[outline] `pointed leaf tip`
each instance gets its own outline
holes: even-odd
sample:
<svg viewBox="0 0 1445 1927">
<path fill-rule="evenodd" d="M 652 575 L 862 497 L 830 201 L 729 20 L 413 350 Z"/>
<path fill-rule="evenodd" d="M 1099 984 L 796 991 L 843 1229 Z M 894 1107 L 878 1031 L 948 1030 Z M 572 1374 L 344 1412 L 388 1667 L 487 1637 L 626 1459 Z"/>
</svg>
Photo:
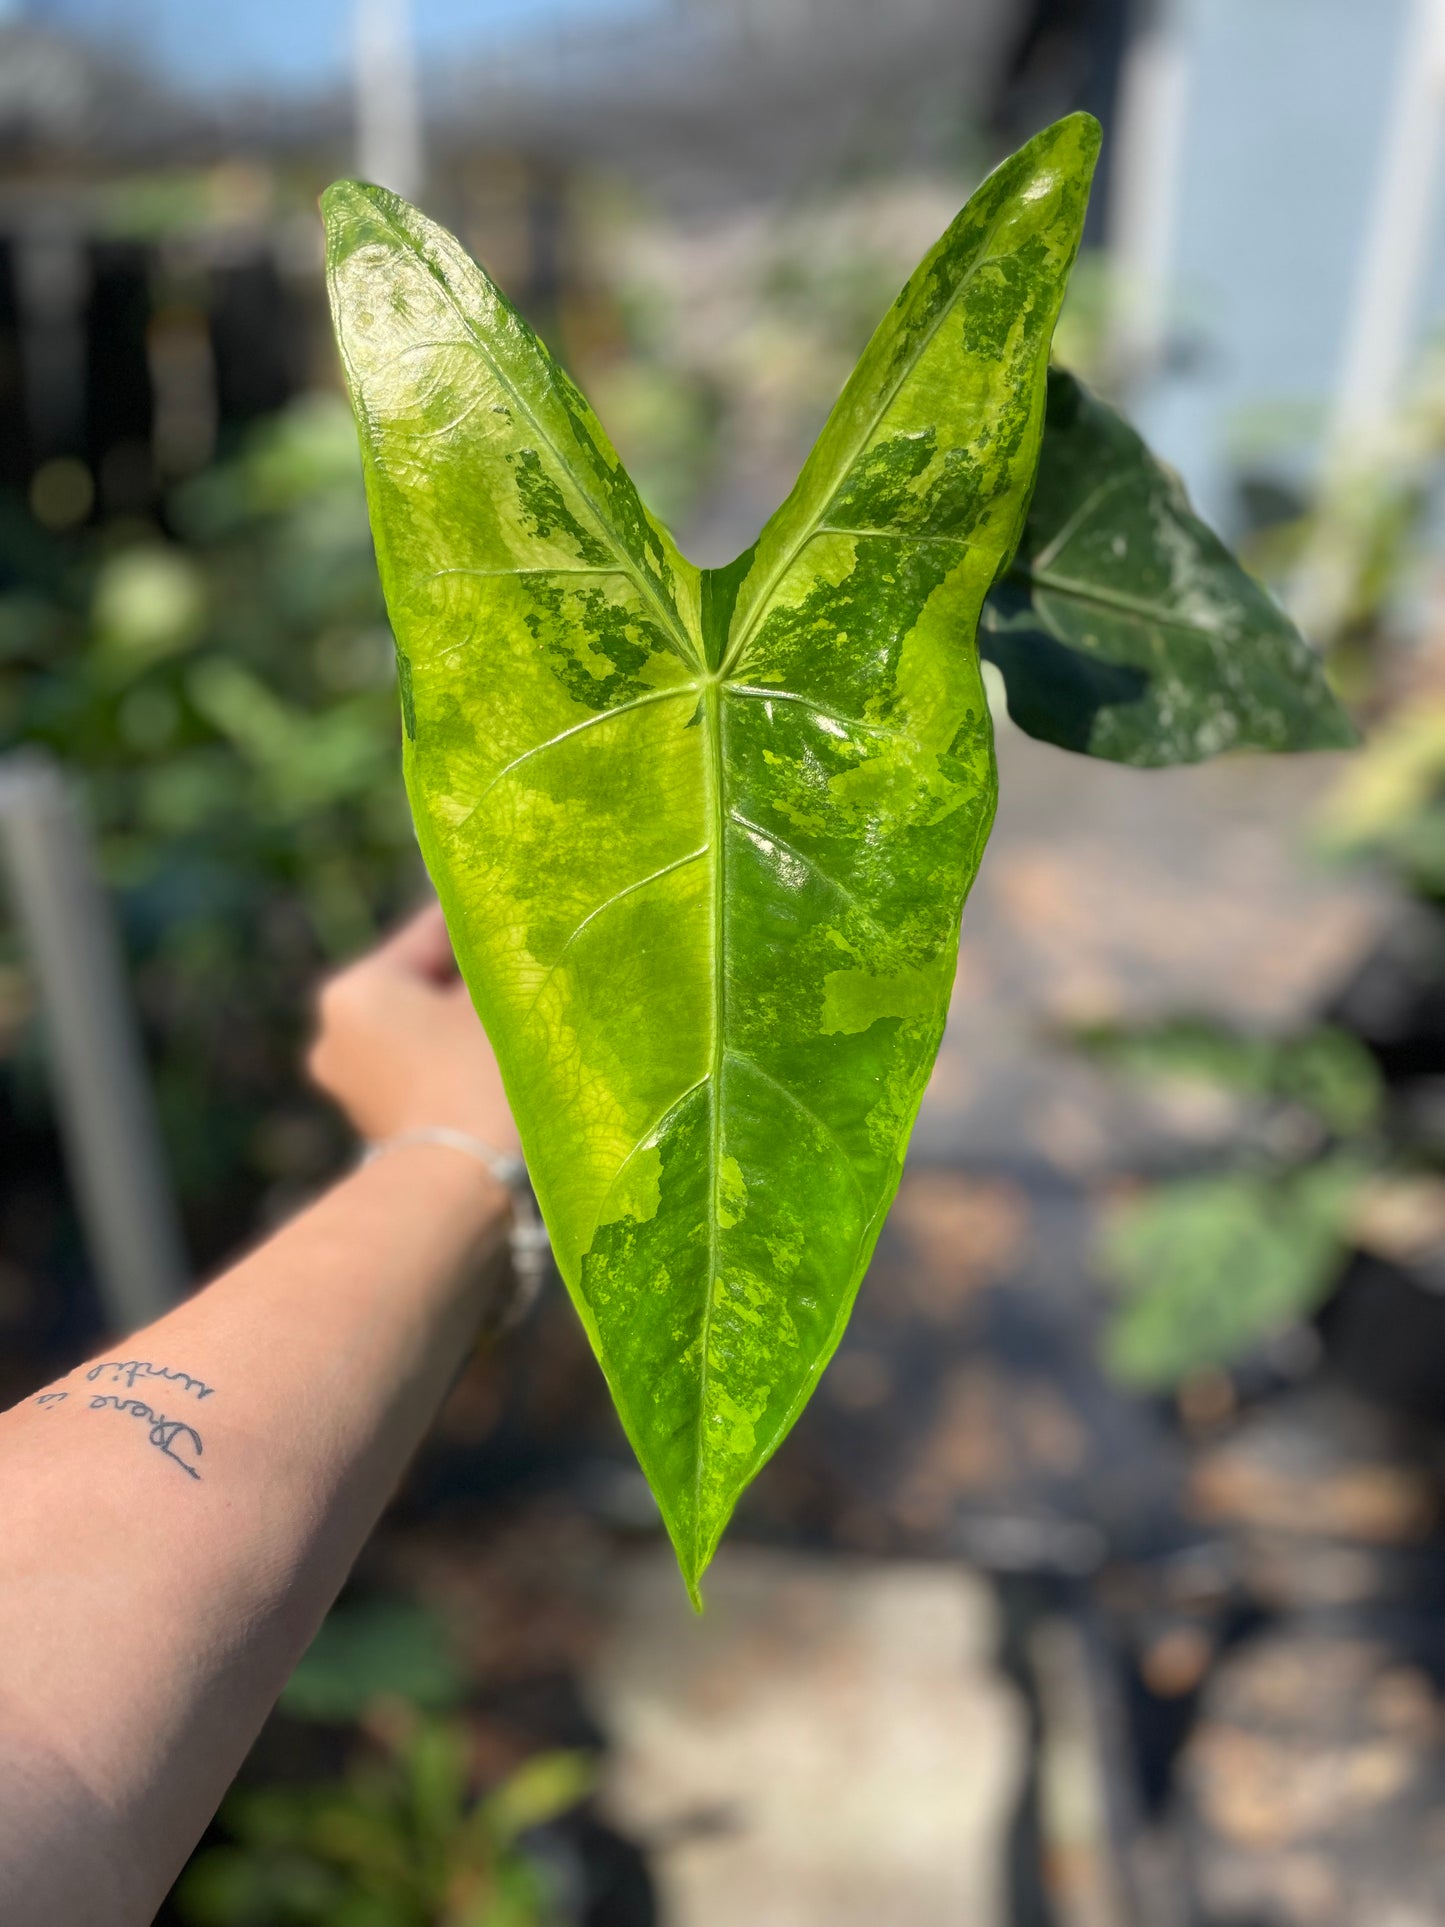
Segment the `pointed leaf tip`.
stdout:
<svg viewBox="0 0 1445 1927">
<path fill-rule="evenodd" d="M 329 227 L 350 218 L 371 206 L 373 196 L 379 191 L 368 184 L 352 178 L 342 178 L 330 184 L 320 195 L 319 204 L 323 219 Z"/>
<path fill-rule="evenodd" d="M 319 204 L 325 233 L 328 274 L 334 276 L 354 252 L 374 242 L 393 249 L 399 244 L 415 249 L 440 232 L 419 209 L 389 189 L 357 179 L 344 178 L 332 183 L 321 195 Z"/>
<path fill-rule="evenodd" d="M 1363 733 L 1340 699 L 1331 689 L 1334 708 L 1323 715 L 1317 728 L 1315 740 L 1306 746 L 1323 750 L 1347 750 L 1360 748 L 1364 741 Z"/>
<path fill-rule="evenodd" d="M 1083 151 L 1096 153 L 1102 147 L 1103 131 L 1101 123 L 1091 112 L 1080 110 L 1062 118 L 1057 124 L 1062 129 L 1067 129 L 1076 136 Z"/>
<path fill-rule="evenodd" d="M 320 196 L 319 205 L 323 225 L 328 272 L 333 274 L 352 252 L 366 240 L 374 215 L 366 184 L 352 179 L 341 179 L 328 186 Z"/>
<path fill-rule="evenodd" d="M 1047 125 L 1032 137 L 1012 158 L 1012 164 L 1023 164 L 1047 154 L 1059 164 L 1067 166 L 1087 185 L 1102 146 L 1103 132 L 1100 122 L 1091 114 L 1081 110 Z"/>
</svg>

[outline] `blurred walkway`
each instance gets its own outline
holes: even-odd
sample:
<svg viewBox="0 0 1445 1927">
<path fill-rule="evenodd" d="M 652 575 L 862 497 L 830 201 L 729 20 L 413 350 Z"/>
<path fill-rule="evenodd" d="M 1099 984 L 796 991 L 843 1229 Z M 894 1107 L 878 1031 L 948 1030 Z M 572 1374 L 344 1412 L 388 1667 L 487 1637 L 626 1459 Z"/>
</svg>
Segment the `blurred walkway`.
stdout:
<svg viewBox="0 0 1445 1927">
<path fill-rule="evenodd" d="M 999 730 L 1000 806 L 977 886 L 965 911 L 957 986 L 948 1032 L 913 1141 L 913 1159 L 993 1165 L 1039 1161 L 1077 1178 L 1129 1163 L 1158 1132 L 1158 1116 L 1144 1120 L 1120 1085 L 1050 1038 L 1060 1027 L 1085 1023 L 1134 1023 L 1184 1013 L 1271 1027 L 1306 1022 L 1363 953 L 1389 913 L 1387 894 L 1360 874 L 1315 863 L 1308 854 L 1312 812 L 1341 769 L 1341 757 L 1237 756 L 1192 768 L 1139 772 L 1039 745 L 1006 722 Z M 1179 1118 L 1180 1132 L 1202 1129 L 1205 1120 Z"/>
<path fill-rule="evenodd" d="M 650 1841 L 665 1922 L 680 1927 L 1007 1927 L 1003 1844 L 1026 1767 L 1025 1708 L 996 1670 L 997 1608 L 987 1584 L 956 1568 L 827 1559 L 729 1545 L 708 1575 L 706 1616 L 698 1621 L 682 1602 L 671 1555 L 662 1550 L 618 1569 L 615 1626 L 592 1669 L 589 1693 L 616 1748 L 607 1784 L 608 1813 L 634 1838 Z"/>
</svg>

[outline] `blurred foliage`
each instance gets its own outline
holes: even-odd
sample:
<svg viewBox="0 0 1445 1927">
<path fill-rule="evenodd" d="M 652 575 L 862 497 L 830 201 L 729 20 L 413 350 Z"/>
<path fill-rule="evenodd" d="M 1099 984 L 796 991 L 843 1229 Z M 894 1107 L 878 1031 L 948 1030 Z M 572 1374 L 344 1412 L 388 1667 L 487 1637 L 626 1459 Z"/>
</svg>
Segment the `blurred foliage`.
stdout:
<svg viewBox="0 0 1445 1927">
<path fill-rule="evenodd" d="M 534 1756 L 491 1792 L 477 1793 L 469 1731 L 461 1718 L 420 1715 L 399 1702 L 379 1703 L 369 1721 L 371 1743 L 339 1780 L 328 1784 L 237 1789 L 224 1804 L 221 1820 L 237 1844 L 209 1849 L 195 1857 L 175 1893 L 181 1917 L 200 1927 L 546 1927 L 562 1918 L 540 1864 L 521 1848 L 525 1834 L 561 1817 L 589 1794 L 593 1762 L 582 1752 L 553 1752 Z"/>
<path fill-rule="evenodd" d="M 1144 1184 L 1113 1213 L 1101 1245 L 1101 1262 L 1124 1294 L 1104 1343 L 1110 1368 L 1141 1387 L 1169 1387 L 1200 1367 L 1232 1363 L 1316 1308 L 1330 1292 L 1354 1249 L 1364 1249 L 1403 1267 L 1437 1267 L 1445 1241 L 1445 1184 L 1439 1170 L 1441 1146 L 1408 1105 L 1392 1105 L 1373 1059 L 1357 1039 L 1323 1028 L 1289 1039 L 1263 1039 L 1205 1024 L 1182 1023 L 1146 1030 L 1091 1033 L 1078 1041 L 1129 1075 L 1200 1082 L 1246 1102 L 1231 1169 Z M 1365 745 L 1346 760 L 1316 819 L 1316 841 L 1327 855 L 1372 861 L 1413 897 L 1445 906 L 1445 659 L 1428 584 L 1439 563 L 1441 458 L 1445 458 L 1445 342 L 1425 355 L 1402 405 L 1377 437 L 1327 474 L 1309 511 L 1272 523 L 1250 546 L 1251 563 L 1283 588 L 1314 639 L 1330 648 L 1333 669 L 1368 715 Z"/>
<path fill-rule="evenodd" d="M 1375 727 L 1363 752 L 1351 761 L 1320 814 L 1320 840 L 1326 852 L 1351 857 L 1371 857 L 1384 862 L 1414 895 L 1445 903 L 1445 695 L 1427 694 L 1404 704 Z"/>
<path fill-rule="evenodd" d="M 645 502 L 669 526 L 690 514 L 717 467 L 724 401 L 705 373 L 674 365 L 662 344 L 650 344 L 651 353 L 604 361 L 587 384 L 588 394 L 618 446 L 633 451 L 628 467 Z"/>
<path fill-rule="evenodd" d="M 1112 400 L 1120 384 L 1109 350 L 1120 297 L 1118 275 L 1105 250 L 1085 248 L 1074 266 L 1053 340 L 1051 360 L 1070 369 L 1094 391 Z"/>
<path fill-rule="evenodd" d="M 568 357 L 649 506 L 676 529 L 685 551 L 699 540 L 712 561 L 731 559 L 786 493 L 860 352 L 924 250 L 936 240 L 966 198 L 968 180 L 921 176 L 838 186 L 763 212 L 754 207 L 677 220 L 618 196 L 592 205 L 586 225 L 592 258 L 586 277 L 600 293 L 610 321 L 572 330 Z"/>
<path fill-rule="evenodd" d="M 1101 1060 L 1136 1078 L 1213 1087 L 1245 1100 L 1254 1114 L 1240 1133 L 1243 1167 L 1146 1183 L 1111 1211 L 1100 1246 L 1101 1264 L 1122 1295 L 1103 1342 L 1106 1364 L 1122 1380 L 1145 1389 L 1168 1388 L 1204 1367 L 1228 1365 L 1312 1313 L 1327 1295 L 1348 1259 L 1356 1219 L 1386 1160 L 1383 1084 L 1370 1053 L 1350 1034 L 1326 1026 L 1286 1039 L 1250 1036 L 1198 1020 L 1140 1029 L 1082 1032 L 1078 1043 Z"/>
<path fill-rule="evenodd" d="M 1349 1213 L 1370 1167 L 1353 1158 L 1338 1155 L 1296 1171 L 1194 1176 L 1152 1186 L 1114 1215 L 1103 1240 L 1102 1261 L 1125 1295 L 1107 1331 L 1103 1355 L 1109 1368 L 1125 1382 L 1148 1389 L 1170 1387 L 1203 1367 L 1227 1365 L 1317 1308 L 1338 1275 L 1346 1256 Z"/>
<path fill-rule="evenodd" d="M 168 1143 L 183 1189 L 193 1201 L 221 1188 L 312 1183 L 337 1155 L 336 1132 L 293 1082 L 307 987 L 321 966 L 367 942 L 421 887 L 400 775 L 393 654 L 371 551 L 353 425 L 342 400 L 311 396 L 256 429 L 232 457 L 174 490 L 163 527 L 128 519 L 60 539 L 17 517 L 0 521 L 0 744 L 45 744 L 82 780 L 107 879 L 117 890 L 154 1058 Z"/>
<path fill-rule="evenodd" d="M 327 1618 L 281 1697 L 282 1714 L 355 1730 L 360 1743 L 340 1780 L 239 1786 L 226 1801 L 220 1818 L 232 1844 L 205 1848 L 194 1857 L 175 1894 L 181 1917 L 199 1927 L 549 1927 L 560 1915 L 538 1860 L 524 1851 L 522 1836 L 563 1816 L 590 1793 L 594 1770 L 587 1754 L 565 1750 L 537 1755 L 497 1786 L 479 1791 L 471 1732 L 457 1708 L 467 1689 L 444 1628 L 433 1613 L 412 1601 L 382 1597 L 338 1606 Z"/>
<path fill-rule="evenodd" d="M 1438 585 L 1445 450 L 1445 341 L 1437 341 L 1424 356 L 1400 408 L 1353 462 L 1328 473 L 1309 514 L 1268 538 L 1277 552 L 1262 558 L 1278 571 L 1284 563 L 1295 568 L 1296 599 L 1339 665 L 1375 712 L 1363 749 L 1349 760 L 1318 816 L 1319 844 L 1328 856 L 1370 860 L 1384 867 L 1410 894 L 1437 904 L 1445 903 L 1445 664 Z"/>
<path fill-rule="evenodd" d="M 427 1710 L 443 1710 L 457 1705 L 466 1686 L 444 1630 L 434 1614 L 412 1601 L 382 1598 L 333 1608 L 288 1683 L 279 1702 L 283 1711 L 297 1719 L 344 1723 L 361 1718 L 372 1701 L 390 1696 Z"/>
<path fill-rule="evenodd" d="M 1137 1077 L 1185 1079 L 1212 1085 L 1251 1098 L 1292 1108 L 1323 1130 L 1341 1138 L 1363 1133 L 1379 1122 L 1384 1094 L 1378 1068 L 1366 1048 L 1348 1032 L 1324 1026 L 1295 1037 L 1271 1038 L 1229 1030 L 1203 1020 L 1182 1019 L 1132 1030 L 1107 1026 L 1079 1031 L 1074 1041 L 1089 1053 L 1114 1068 Z"/>
<path fill-rule="evenodd" d="M 235 157 L 204 167 L 178 165 L 151 172 L 123 173 L 94 188 L 91 217 L 97 230 L 115 238 L 169 241 L 251 227 L 285 209 L 312 219 L 318 185 L 303 166 L 297 179 L 292 169 Z"/>
<path fill-rule="evenodd" d="M 1436 341 L 1423 355 L 1401 401 L 1388 420 L 1369 437 L 1358 436 L 1326 466 L 1317 490 L 1302 510 L 1271 521 L 1247 547 L 1245 560 L 1260 574 L 1280 586 L 1298 623 L 1329 658 L 1351 697 L 1370 695 L 1386 665 L 1382 646 L 1418 624 L 1418 612 L 1409 606 L 1438 549 L 1442 462 L 1445 458 L 1445 341 Z"/>
</svg>

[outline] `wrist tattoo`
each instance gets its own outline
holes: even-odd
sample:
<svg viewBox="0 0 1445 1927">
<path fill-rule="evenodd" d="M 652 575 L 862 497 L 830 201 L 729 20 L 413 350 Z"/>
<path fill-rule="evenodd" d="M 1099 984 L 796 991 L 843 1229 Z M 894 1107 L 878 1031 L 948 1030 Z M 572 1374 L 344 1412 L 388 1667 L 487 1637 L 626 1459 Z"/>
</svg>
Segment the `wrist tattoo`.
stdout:
<svg viewBox="0 0 1445 1927">
<path fill-rule="evenodd" d="M 138 1378 L 159 1378 L 180 1385 L 185 1392 L 194 1392 L 199 1401 L 213 1394 L 213 1388 L 184 1372 L 147 1361 L 127 1360 L 123 1361 L 104 1361 L 93 1366 L 86 1372 L 86 1378 L 92 1382 L 101 1378 L 103 1374 L 111 1374 L 106 1383 L 124 1382 L 133 1391 Z"/>
<path fill-rule="evenodd" d="M 192 1480 L 199 1481 L 202 1476 L 194 1463 L 205 1453 L 200 1431 L 184 1420 L 166 1414 L 139 1397 L 97 1391 L 85 1398 L 85 1408 L 91 1411 L 112 1411 L 141 1421 L 145 1425 L 147 1442 L 174 1463 Z M 86 1382 L 123 1386 L 131 1393 L 139 1382 L 160 1380 L 183 1395 L 202 1401 L 214 1395 L 214 1388 L 187 1372 L 147 1360 L 130 1359 L 101 1361 L 84 1372 Z M 70 1398 L 69 1390 L 53 1388 L 35 1395 L 32 1402 L 43 1409 L 54 1410 Z"/>
<path fill-rule="evenodd" d="M 192 1480 L 199 1480 L 201 1476 L 184 1451 L 193 1451 L 195 1457 L 201 1456 L 204 1449 L 201 1437 L 195 1429 L 181 1421 L 169 1419 L 139 1399 L 118 1397 L 111 1395 L 100 1395 L 90 1398 L 89 1407 L 92 1411 L 110 1409 L 149 1422 L 149 1443 L 178 1465 Z M 173 1449 L 179 1444 L 183 1445 L 183 1452 Z"/>
</svg>

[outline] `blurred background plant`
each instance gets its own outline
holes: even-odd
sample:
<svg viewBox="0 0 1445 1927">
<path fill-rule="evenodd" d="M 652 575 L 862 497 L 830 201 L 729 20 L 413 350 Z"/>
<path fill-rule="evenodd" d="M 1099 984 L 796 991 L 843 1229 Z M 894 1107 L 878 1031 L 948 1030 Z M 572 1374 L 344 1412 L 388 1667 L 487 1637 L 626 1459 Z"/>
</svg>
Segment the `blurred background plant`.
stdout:
<svg viewBox="0 0 1445 1927">
<path fill-rule="evenodd" d="M 1291 1038 L 1253 1037 L 1209 1023 L 1179 1021 L 1142 1029 L 1102 1029 L 1081 1033 L 1076 1042 L 1097 1061 L 1180 1100 L 1221 1099 L 1234 1109 L 1223 1168 L 1143 1181 L 1125 1188 L 1108 1212 L 1100 1253 L 1101 1266 L 1121 1295 L 1103 1342 L 1108 1365 L 1126 1383 L 1147 1390 L 1173 1389 L 1193 1373 L 1230 1365 L 1291 1331 L 1317 1309 L 1347 1263 L 1352 1237 L 1383 1212 L 1382 1176 L 1405 1151 L 1385 1139 L 1385 1091 L 1373 1058 L 1354 1036 L 1325 1026 Z"/>
<path fill-rule="evenodd" d="M 228 1797 L 214 1831 L 227 1838 L 196 1855 L 172 1903 L 179 1919 L 196 1927 L 568 1927 L 579 1918 L 576 1873 L 543 1834 L 589 1796 L 596 1776 L 592 1756 L 578 1750 L 541 1752 L 485 1784 L 474 1731 L 459 1706 L 466 1688 L 438 1621 L 406 1601 L 376 1599 L 335 1610 L 288 1685 L 281 1720 L 321 1722 L 334 1729 L 346 1762 L 339 1776 L 245 1782 Z"/>
<path fill-rule="evenodd" d="M 292 1098 L 293 1067 L 306 1014 L 304 987 L 322 966 L 363 946 L 421 887 L 405 800 L 396 781 L 398 742 L 392 649 L 367 532 L 353 425 L 339 397 L 304 397 L 241 435 L 235 453 L 171 489 L 156 521 L 117 518 L 68 534 L 10 531 L 0 603 L 0 707 L 7 741 L 47 745 L 85 773 L 87 802 L 106 878 L 117 893 L 143 1018 L 153 1040 L 162 1120 L 183 1195 L 209 1222 L 195 1226 L 203 1249 L 239 1233 L 253 1213 L 256 1186 L 271 1190 L 273 1209 L 335 1161 L 338 1141 L 317 1110 Z"/>
<path fill-rule="evenodd" d="M 211 1849 L 195 1859 L 177 1899 L 180 1913 L 200 1927 L 566 1927 L 544 1864 L 525 1850 L 525 1836 L 564 1815 L 589 1790 L 592 1768 L 584 1756 L 562 1753 L 537 1756 L 489 1793 L 475 1792 L 465 1723 L 415 1713 L 399 1702 L 373 1707 L 364 1726 L 369 1746 L 338 1782 L 303 1788 L 252 1788 L 232 1793 L 221 1816 L 236 1845 Z"/>
<path fill-rule="evenodd" d="M 1124 1382 L 1145 1389 L 1176 1389 L 1193 1375 L 1260 1360 L 1271 1343 L 1298 1337 L 1363 1251 L 1414 1270 L 1434 1290 L 1434 1259 L 1445 1244 L 1445 1149 L 1431 1105 L 1420 1105 L 1413 1084 L 1435 1070 L 1433 1048 L 1418 1036 L 1401 1063 L 1365 1015 L 1357 1033 L 1330 1025 L 1276 1038 L 1189 1019 L 1079 1031 L 1074 1040 L 1094 1061 L 1163 1090 L 1210 1092 L 1237 1106 L 1226 1169 L 1138 1178 L 1111 1206 L 1098 1249 L 1099 1268 L 1120 1296 L 1102 1346 L 1110 1369 Z M 1314 632 L 1328 648 L 1337 683 L 1370 720 L 1367 739 L 1319 801 L 1308 833 L 1315 856 L 1327 865 L 1372 866 L 1418 906 L 1413 958 L 1394 957 L 1395 993 L 1408 1003 L 1433 1002 L 1431 937 L 1445 904 L 1445 651 L 1439 614 L 1440 489 L 1445 470 L 1445 357 L 1437 343 L 1423 355 L 1403 401 L 1369 440 L 1327 472 L 1310 502 L 1264 518 L 1244 545 L 1250 561 L 1283 598 L 1311 598 Z"/>
<path fill-rule="evenodd" d="M 1329 652 L 1338 678 L 1358 703 L 1388 706 L 1419 695 L 1422 676 L 1434 681 L 1440 670 L 1430 667 L 1442 471 L 1445 462 L 1445 342 L 1428 341 L 1414 357 L 1399 398 L 1367 434 L 1340 448 L 1309 490 L 1287 485 L 1277 492 L 1246 483 L 1246 492 L 1259 518 L 1244 544 L 1249 561 L 1299 610 L 1319 644 Z"/>
</svg>

